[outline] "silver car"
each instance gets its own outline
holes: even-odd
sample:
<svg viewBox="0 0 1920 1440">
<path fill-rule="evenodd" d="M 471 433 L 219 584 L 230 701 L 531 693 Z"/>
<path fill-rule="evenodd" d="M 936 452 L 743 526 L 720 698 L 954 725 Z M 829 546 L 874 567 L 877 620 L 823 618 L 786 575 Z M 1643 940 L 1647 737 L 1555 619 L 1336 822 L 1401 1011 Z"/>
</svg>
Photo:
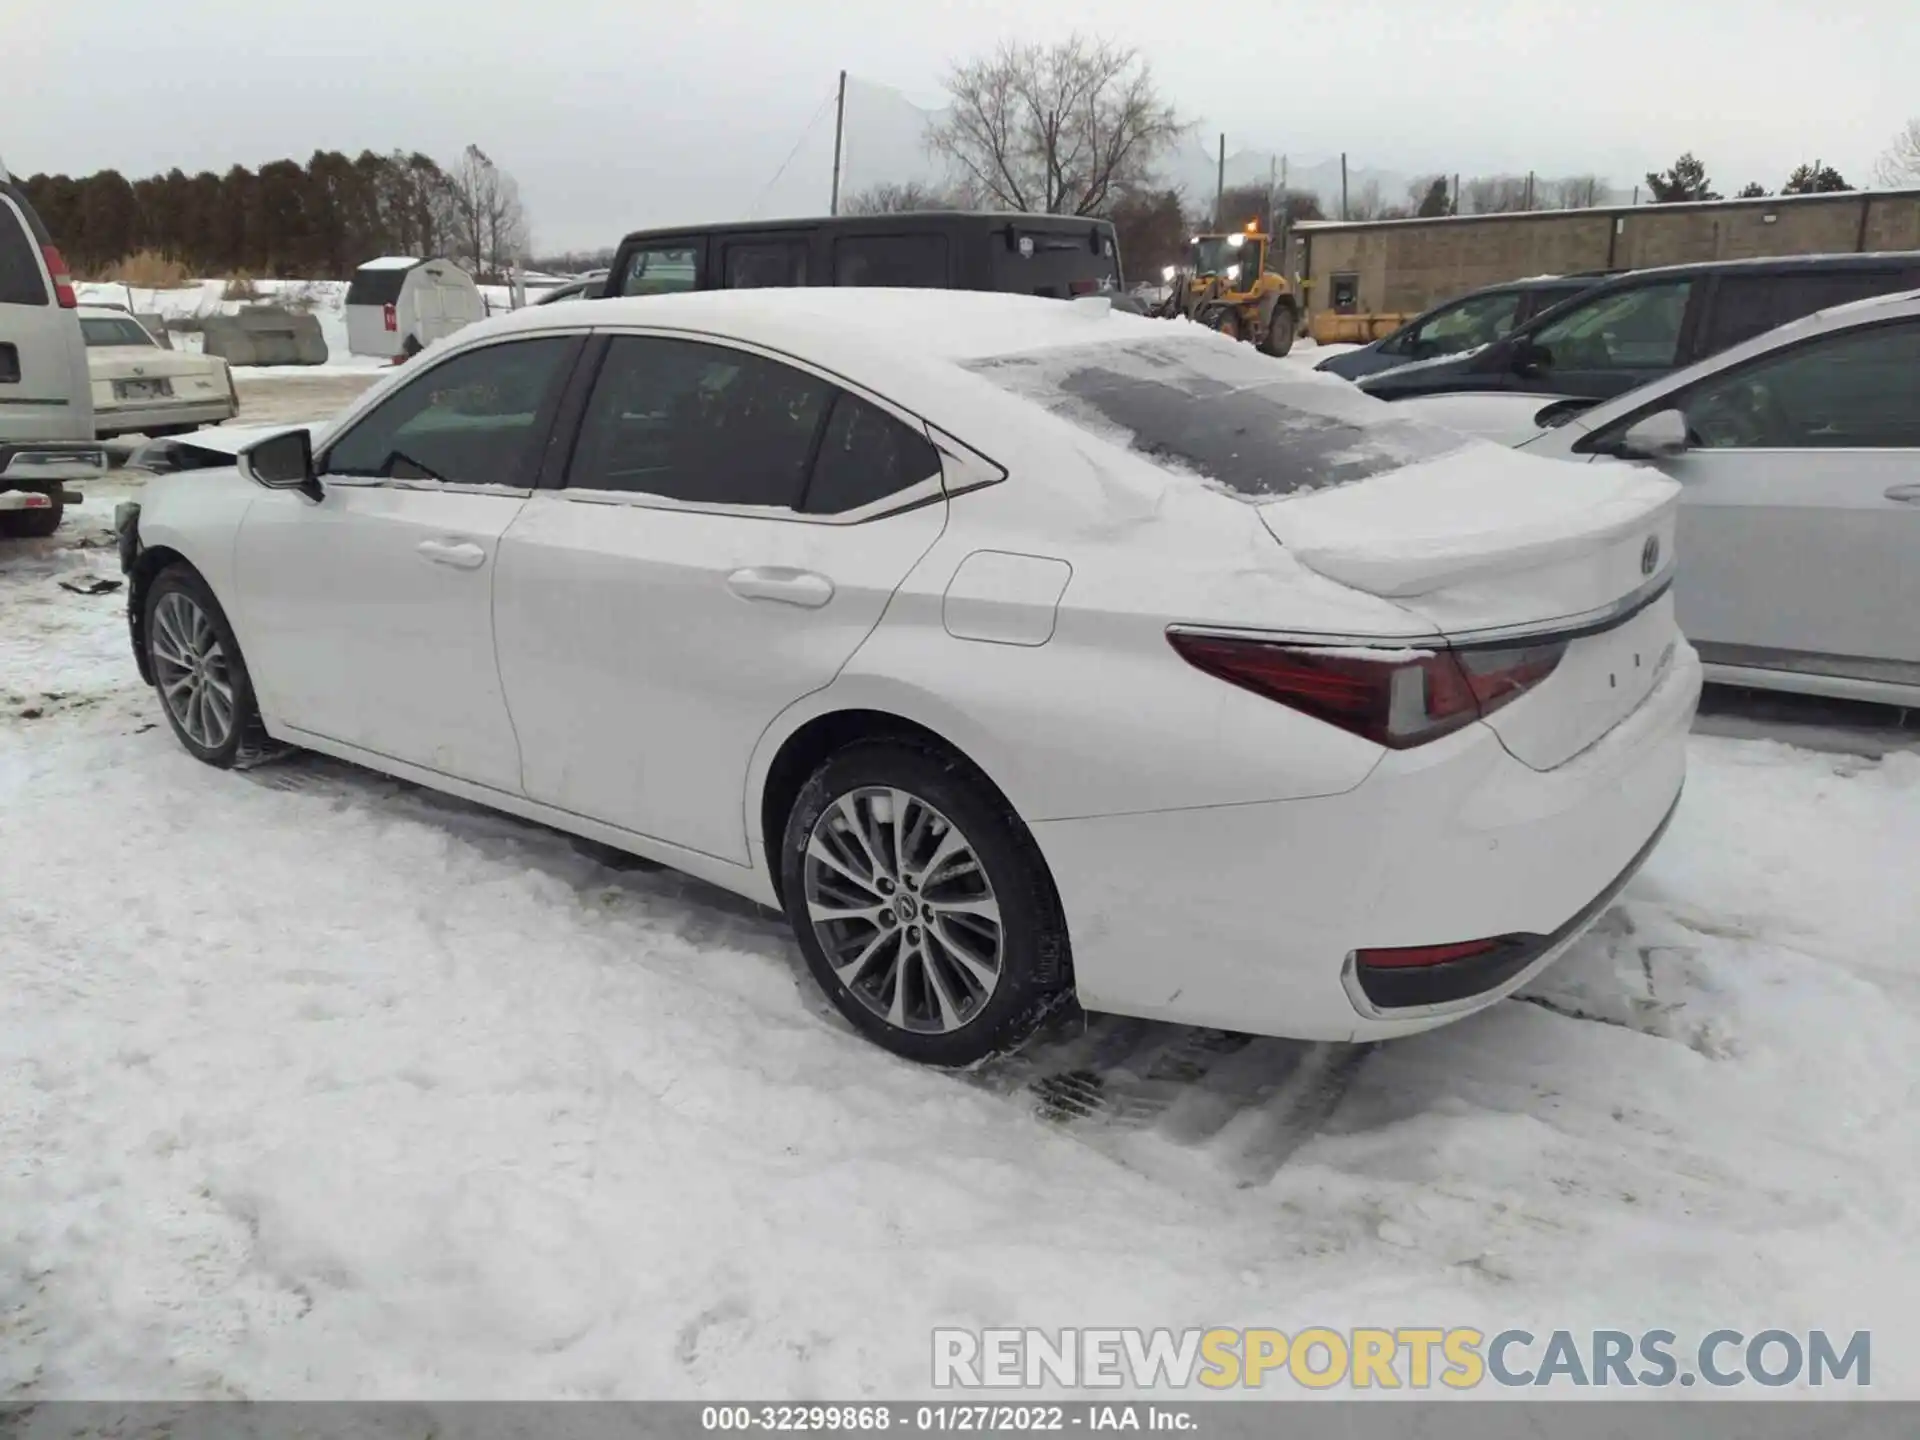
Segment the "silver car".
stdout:
<svg viewBox="0 0 1920 1440">
<path fill-rule="evenodd" d="M 1808 316 L 1584 412 L 1518 447 L 1529 453 L 1577 462 L 1650 464 L 1683 486 L 1674 588 L 1680 625 L 1705 661 L 1710 681 L 1906 705 L 1920 704 L 1920 290 L 1848 304 Z"/>
</svg>

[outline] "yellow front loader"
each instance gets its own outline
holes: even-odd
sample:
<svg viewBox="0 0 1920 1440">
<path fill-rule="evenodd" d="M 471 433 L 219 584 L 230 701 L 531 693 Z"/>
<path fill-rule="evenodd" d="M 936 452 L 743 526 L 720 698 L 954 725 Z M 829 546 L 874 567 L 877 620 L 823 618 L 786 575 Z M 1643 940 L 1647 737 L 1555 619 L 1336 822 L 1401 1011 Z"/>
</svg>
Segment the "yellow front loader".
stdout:
<svg viewBox="0 0 1920 1440">
<path fill-rule="evenodd" d="M 1187 266 L 1173 268 L 1167 278 L 1171 293 L 1157 313 L 1166 316 L 1184 316 L 1233 338 L 1254 344 L 1265 353 L 1277 357 L 1289 353 L 1300 323 L 1297 299 L 1286 279 L 1273 268 L 1272 239 L 1253 222 L 1243 231 L 1195 236 L 1190 243 Z"/>
</svg>

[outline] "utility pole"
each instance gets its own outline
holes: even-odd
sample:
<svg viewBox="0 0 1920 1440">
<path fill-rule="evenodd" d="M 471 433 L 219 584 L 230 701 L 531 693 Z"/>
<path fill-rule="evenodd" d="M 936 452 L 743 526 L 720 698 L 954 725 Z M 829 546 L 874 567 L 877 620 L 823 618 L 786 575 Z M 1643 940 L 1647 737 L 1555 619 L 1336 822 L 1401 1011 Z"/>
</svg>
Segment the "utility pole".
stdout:
<svg viewBox="0 0 1920 1440">
<path fill-rule="evenodd" d="M 1347 161 L 1347 153 L 1341 152 L 1341 221 L 1346 221 L 1349 217 L 1348 172 Z"/>
<path fill-rule="evenodd" d="M 1224 133 L 1219 136 L 1218 148 L 1216 202 L 1214 214 L 1214 227 L 1216 231 L 1224 231 L 1225 225 L 1222 213 L 1224 193 L 1224 168 L 1226 137 Z"/>
<path fill-rule="evenodd" d="M 1267 193 L 1266 213 L 1264 219 L 1265 229 L 1270 236 L 1278 232 L 1275 220 L 1275 198 L 1278 167 L 1278 162 L 1270 157 L 1269 182 Z"/>
<path fill-rule="evenodd" d="M 1457 172 L 1453 175 L 1452 198 L 1449 213 L 1455 216 L 1460 215 L 1460 178 Z"/>
<path fill-rule="evenodd" d="M 837 215 L 840 188 L 846 93 L 847 72 L 843 69 L 839 73 L 833 160 L 832 185 L 830 201 L 830 215 Z"/>
</svg>

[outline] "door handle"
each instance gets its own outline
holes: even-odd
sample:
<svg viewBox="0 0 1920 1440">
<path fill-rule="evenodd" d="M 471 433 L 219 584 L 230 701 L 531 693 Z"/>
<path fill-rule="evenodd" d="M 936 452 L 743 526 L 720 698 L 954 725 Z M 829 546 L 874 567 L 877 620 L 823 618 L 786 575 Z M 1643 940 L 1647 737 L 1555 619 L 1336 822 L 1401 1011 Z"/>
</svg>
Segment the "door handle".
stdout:
<svg viewBox="0 0 1920 1440">
<path fill-rule="evenodd" d="M 416 548 L 417 553 L 432 562 L 462 569 L 474 569 L 485 563 L 486 553 L 480 546 L 467 542 L 454 542 L 427 540 L 419 543 Z"/>
<path fill-rule="evenodd" d="M 728 578 L 728 587 L 736 594 L 748 600 L 764 600 L 817 609 L 829 602 L 835 592 L 832 583 L 826 576 L 787 567 L 753 567 L 736 570 Z"/>
<path fill-rule="evenodd" d="M 1890 487 L 1884 491 L 1885 498 L 1896 501 L 1910 503 L 1920 503 L 1920 484 L 1903 484 Z"/>
</svg>

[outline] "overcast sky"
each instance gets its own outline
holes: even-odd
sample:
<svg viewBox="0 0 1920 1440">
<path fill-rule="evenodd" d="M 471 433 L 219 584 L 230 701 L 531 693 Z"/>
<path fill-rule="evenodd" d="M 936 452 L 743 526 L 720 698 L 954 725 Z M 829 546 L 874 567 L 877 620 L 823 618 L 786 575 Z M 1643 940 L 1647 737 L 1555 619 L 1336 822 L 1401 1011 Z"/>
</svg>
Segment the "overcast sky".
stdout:
<svg viewBox="0 0 1920 1440">
<path fill-rule="evenodd" d="M 0 0 L 0 47 L 8 102 L 0 108 L 0 155 L 16 173 L 220 169 L 328 149 L 419 149 L 447 162 L 474 141 L 520 180 L 541 249 L 592 247 L 643 225 L 825 210 L 829 182 L 832 96 L 838 69 L 937 107 L 947 64 L 1010 37 L 1053 39 L 1079 27 L 1141 47 L 1168 98 L 1196 122 L 1204 145 L 1224 129 L 1231 149 L 1283 151 L 1303 165 L 1349 152 L 1352 164 L 1391 171 L 1597 173 L 1624 190 L 1690 147 L 1726 193 L 1751 179 L 1776 189 L 1794 164 L 1819 157 L 1865 185 L 1875 157 L 1920 104 L 1920 25 L 1913 0 L 1258 0 L 1197 8 L 1161 0 L 680 0 L 550 0 L 537 4 L 466 0 L 171 0 L 162 7 L 125 0 Z M 849 119 L 849 180 L 868 184 L 917 151 L 910 112 L 866 91 Z"/>
</svg>

